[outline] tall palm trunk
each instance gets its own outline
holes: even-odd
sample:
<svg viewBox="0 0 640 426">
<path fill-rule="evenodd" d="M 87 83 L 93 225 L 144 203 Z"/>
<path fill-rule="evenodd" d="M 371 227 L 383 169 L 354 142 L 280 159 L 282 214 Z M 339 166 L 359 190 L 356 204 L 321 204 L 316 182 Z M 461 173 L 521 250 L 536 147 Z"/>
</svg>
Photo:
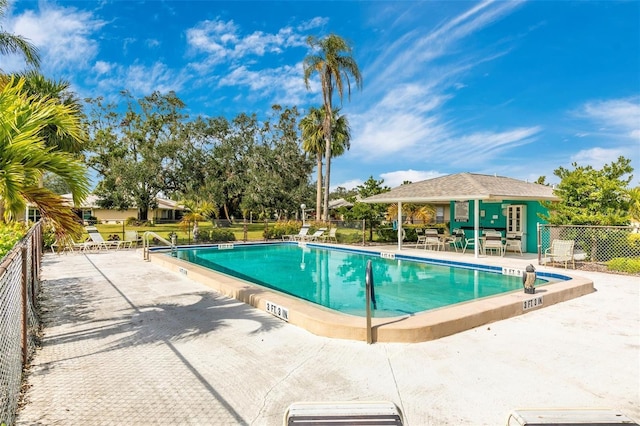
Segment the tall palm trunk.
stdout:
<svg viewBox="0 0 640 426">
<path fill-rule="evenodd" d="M 321 219 L 322 199 L 323 195 L 322 188 L 323 184 L 322 177 L 323 179 L 322 166 L 322 154 L 317 152 L 317 170 L 318 175 L 317 180 L 316 203 L 316 220 Z"/>
<path fill-rule="evenodd" d="M 324 195 L 323 218 L 326 222 L 329 220 L 329 206 L 330 180 L 331 158 L 331 148 L 332 143 L 331 134 L 331 121 L 332 109 L 330 99 L 329 100 L 326 105 L 326 110 L 324 127 L 325 143 L 326 144 L 325 149 L 326 166 L 325 179 Z"/>
</svg>

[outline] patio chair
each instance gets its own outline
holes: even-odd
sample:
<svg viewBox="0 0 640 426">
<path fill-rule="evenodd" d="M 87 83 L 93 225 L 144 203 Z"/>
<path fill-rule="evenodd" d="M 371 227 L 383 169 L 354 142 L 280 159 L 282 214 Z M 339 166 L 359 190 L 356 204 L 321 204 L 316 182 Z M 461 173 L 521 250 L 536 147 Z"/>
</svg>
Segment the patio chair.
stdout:
<svg viewBox="0 0 640 426">
<path fill-rule="evenodd" d="M 484 236 L 484 240 L 482 246 L 483 253 L 486 255 L 487 251 L 492 252 L 497 251 L 502 257 L 504 254 L 504 245 L 502 240 L 502 236 L 500 232 L 495 231 L 493 232 L 486 232 Z"/>
<path fill-rule="evenodd" d="M 137 248 L 138 244 L 138 243 L 142 241 L 142 239 L 136 230 L 129 230 L 125 231 L 124 238 L 121 243 L 121 247 L 126 248 L 131 248 L 135 245 Z"/>
<path fill-rule="evenodd" d="M 452 233 L 450 237 L 448 238 L 446 242 L 455 249 L 456 252 L 458 252 L 458 248 L 463 249 L 464 249 L 465 240 L 465 236 L 464 231 L 460 230 L 462 229 L 454 228 Z"/>
<path fill-rule="evenodd" d="M 391 425 L 400 426 L 404 425 L 403 415 L 397 405 L 389 401 L 332 401 L 330 402 L 300 402 L 292 403 L 287 409 L 284 416 L 283 426 L 304 425 Z"/>
<path fill-rule="evenodd" d="M 575 269 L 574 248 L 575 240 L 561 240 L 557 239 L 552 241 L 551 247 L 545 250 L 544 255 L 544 263 L 550 262 L 551 263 L 560 263 L 564 262 L 565 270 L 568 266 L 568 262 L 572 262 L 573 269 Z"/>
<path fill-rule="evenodd" d="M 328 234 L 324 235 L 321 236 L 321 238 L 322 242 L 332 242 L 337 243 L 337 228 L 330 228 Z"/>
<path fill-rule="evenodd" d="M 98 246 L 102 248 L 109 249 L 111 248 L 118 249 L 121 247 L 122 242 L 118 240 L 116 241 L 111 241 L 105 240 L 96 227 L 85 227 L 91 240 Z"/>
<path fill-rule="evenodd" d="M 302 239 L 303 237 L 307 235 L 310 228 L 310 225 L 303 225 L 300 230 L 298 234 L 284 235 L 282 236 L 282 240 L 285 241 L 294 241 Z"/>
<path fill-rule="evenodd" d="M 300 240 L 303 241 L 316 241 L 321 237 L 322 237 L 327 228 L 320 228 L 311 235 L 306 235 L 301 237 Z"/>
<path fill-rule="evenodd" d="M 522 240 L 523 232 L 508 232 L 506 236 L 505 244 L 504 248 L 505 252 L 510 251 L 519 252 L 520 256 L 524 255 L 523 254 L 522 249 Z"/>
<path fill-rule="evenodd" d="M 424 240 L 423 242 L 425 250 L 429 247 L 435 250 L 440 250 L 441 247 L 444 248 L 444 241 L 442 241 L 436 229 L 431 228 L 425 230 Z"/>
<path fill-rule="evenodd" d="M 475 248 L 475 244 L 476 238 L 475 240 L 475 235 L 470 238 L 467 238 L 465 234 L 464 241 L 464 247 L 462 252 L 463 254 L 466 252 L 467 248 Z M 478 243 L 480 244 L 480 240 Z"/>
</svg>

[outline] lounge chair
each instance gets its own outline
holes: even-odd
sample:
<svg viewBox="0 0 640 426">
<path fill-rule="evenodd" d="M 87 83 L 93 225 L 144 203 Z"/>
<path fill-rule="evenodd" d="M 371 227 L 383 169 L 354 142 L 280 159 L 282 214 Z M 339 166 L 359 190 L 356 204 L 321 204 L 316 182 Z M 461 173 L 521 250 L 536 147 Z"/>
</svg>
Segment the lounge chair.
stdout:
<svg viewBox="0 0 640 426">
<path fill-rule="evenodd" d="M 524 255 L 523 254 L 522 249 L 522 240 L 523 232 L 508 232 L 506 236 L 505 244 L 504 248 L 505 252 L 510 251 L 519 252 L 520 256 Z"/>
<path fill-rule="evenodd" d="M 300 230 L 298 234 L 287 235 L 283 235 L 282 238 L 283 241 L 295 241 L 300 240 L 308 234 L 310 227 L 310 225 L 303 225 Z"/>
<path fill-rule="evenodd" d="M 101 248 L 97 244 L 92 241 L 88 242 L 83 242 L 79 243 L 74 241 L 72 237 L 66 236 L 59 238 L 50 246 L 52 253 L 77 252 L 81 252 L 89 250 L 93 248 L 97 249 Z"/>
<path fill-rule="evenodd" d="M 284 415 L 284 426 L 303 425 L 391 425 L 400 426 L 404 425 L 403 415 L 397 405 L 388 401 L 351 401 L 345 402 L 336 401 L 332 402 L 297 402 L 290 405 Z"/>
<path fill-rule="evenodd" d="M 332 242 L 337 243 L 337 228 L 330 228 L 329 230 L 329 234 L 323 235 L 321 236 L 321 240 L 324 242 Z"/>
<path fill-rule="evenodd" d="M 301 237 L 300 240 L 303 241 L 316 241 L 321 237 L 322 237 L 327 228 L 320 228 L 311 235 L 306 235 Z"/>
<path fill-rule="evenodd" d="M 91 240 L 97 245 L 102 248 L 108 249 L 113 248 L 118 250 L 121 246 L 122 241 L 116 240 L 118 241 L 111 241 L 105 240 L 96 227 L 85 227 Z"/>
<path fill-rule="evenodd" d="M 544 263 L 550 262 L 551 263 L 564 263 L 565 270 L 568 266 L 568 262 L 572 262 L 573 269 L 575 269 L 574 248 L 575 240 L 561 240 L 557 239 L 552 241 L 551 247 L 545 250 L 544 255 Z"/>
</svg>

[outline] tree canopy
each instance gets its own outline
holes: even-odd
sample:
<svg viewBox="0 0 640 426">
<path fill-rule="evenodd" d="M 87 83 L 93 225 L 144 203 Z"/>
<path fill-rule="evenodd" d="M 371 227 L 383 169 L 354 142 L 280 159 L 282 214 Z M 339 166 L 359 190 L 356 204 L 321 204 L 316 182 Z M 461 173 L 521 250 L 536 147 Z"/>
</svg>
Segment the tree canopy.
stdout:
<svg viewBox="0 0 640 426">
<path fill-rule="evenodd" d="M 365 220 L 369 229 L 369 239 L 373 240 L 373 231 L 374 227 L 378 226 L 384 218 L 387 207 L 387 204 L 372 204 L 360 202 L 356 197 L 349 197 L 348 201 L 354 203 L 350 209 L 341 209 L 341 213 L 348 219 Z M 391 188 L 383 185 L 384 180 L 375 180 L 371 175 L 368 180 L 361 185 L 357 186 L 358 195 L 362 198 L 366 198 L 378 194 L 390 191 Z"/>
<path fill-rule="evenodd" d="M 623 157 L 619 157 L 616 161 L 606 165 L 600 170 L 595 169 L 591 166 L 578 166 L 576 162 L 572 164 L 573 170 L 562 167 L 557 168 L 553 173 L 562 180 L 554 190 L 554 194 L 561 198 L 560 202 L 542 202 L 549 212 L 548 216 L 541 213 L 540 217 L 552 224 L 597 225 L 628 225 L 630 221 L 630 210 L 632 198 L 631 190 L 628 186 L 632 179 L 633 169 L 630 165 L 631 161 Z"/>
<path fill-rule="evenodd" d="M 146 220 L 149 209 L 155 208 L 156 197 L 161 195 L 207 207 L 205 213 L 213 218 L 224 217 L 229 220 L 235 217 L 241 217 L 251 211 L 261 216 L 296 211 L 301 202 L 308 202 L 310 193 L 309 177 L 313 164 L 302 151 L 298 127 L 299 114 L 296 108 L 285 108 L 275 104 L 267 121 L 260 122 L 255 115 L 240 114 L 231 120 L 224 117 L 198 117 L 190 122 L 182 111 L 185 106 L 173 92 L 163 96 L 159 92 L 136 101 L 124 92 L 127 109 L 121 112 L 115 104 L 104 105 L 101 99 L 90 100 L 93 108 L 89 118 L 92 140 L 92 150 L 87 159 L 100 176 L 95 193 L 100 196 L 104 207 L 123 209 L 137 205 L 140 220 Z"/>
</svg>

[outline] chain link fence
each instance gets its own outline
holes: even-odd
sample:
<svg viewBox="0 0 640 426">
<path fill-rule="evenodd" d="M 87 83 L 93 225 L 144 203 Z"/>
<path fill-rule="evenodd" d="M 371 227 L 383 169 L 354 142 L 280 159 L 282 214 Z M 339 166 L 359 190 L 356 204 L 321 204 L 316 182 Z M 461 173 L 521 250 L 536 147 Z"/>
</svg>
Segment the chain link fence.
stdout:
<svg viewBox="0 0 640 426">
<path fill-rule="evenodd" d="M 587 268 L 594 269 L 593 267 L 598 265 L 605 269 L 619 269 L 614 265 L 619 264 L 623 265 L 629 261 L 640 262 L 640 231 L 638 227 L 628 226 L 547 225 L 539 225 L 538 246 L 538 253 L 539 263 L 544 263 L 550 259 L 546 258 L 554 240 L 573 241 L 573 258 L 577 268 Z M 623 266 L 622 272 L 629 272 L 636 273 L 634 269 L 625 271 Z"/>
<path fill-rule="evenodd" d="M 38 222 L 16 246 L 1 260 L 0 269 L 0 424 L 12 425 L 15 420 L 15 414 L 18 404 L 21 387 L 23 369 L 27 364 L 36 347 L 39 329 L 39 321 L 36 310 L 36 301 L 39 291 L 39 276 L 42 252 L 42 223 Z"/>
</svg>

